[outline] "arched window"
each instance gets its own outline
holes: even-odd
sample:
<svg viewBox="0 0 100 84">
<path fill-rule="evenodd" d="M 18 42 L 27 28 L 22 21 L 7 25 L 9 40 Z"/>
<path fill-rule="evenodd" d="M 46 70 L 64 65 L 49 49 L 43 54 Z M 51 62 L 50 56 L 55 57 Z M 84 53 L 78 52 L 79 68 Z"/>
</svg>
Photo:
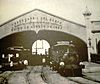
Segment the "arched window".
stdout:
<svg viewBox="0 0 100 84">
<path fill-rule="evenodd" d="M 50 44 L 45 40 L 38 40 L 34 42 L 32 46 L 32 54 L 34 55 L 38 54 L 39 55 L 48 55 L 49 54 L 48 51 L 49 53 Z"/>
</svg>

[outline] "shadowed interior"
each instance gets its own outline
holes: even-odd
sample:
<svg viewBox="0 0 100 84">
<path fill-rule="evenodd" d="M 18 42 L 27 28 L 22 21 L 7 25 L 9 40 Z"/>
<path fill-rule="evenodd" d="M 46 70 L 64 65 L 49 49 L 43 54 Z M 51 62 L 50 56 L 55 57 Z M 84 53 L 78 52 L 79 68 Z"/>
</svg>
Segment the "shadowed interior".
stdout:
<svg viewBox="0 0 100 84">
<path fill-rule="evenodd" d="M 31 51 L 32 53 L 32 47 L 33 43 L 37 40 L 44 40 L 48 41 L 48 42 L 50 45 L 51 46 L 56 44 L 58 40 L 59 41 L 73 41 L 73 43 L 75 46 L 78 53 L 80 57 L 80 60 L 87 60 L 87 48 L 86 43 L 77 37 L 67 33 L 57 31 L 49 30 L 41 30 L 37 33 L 37 35 L 35 31 L 26 31 L 15 33 L 5 37 L 0 40 L 0 46 L 1 44 L 0 49 L 0 51 L 2 51 L 7 48 L 13 46 L 23 46 L 25 48 L 29 48 Z M 31 58 L 29 58 L 27 59 L 31 60 Z M 27 58 L 27 56 L 23 57 L 25 58 L 25 57 Z"/>
</svg>

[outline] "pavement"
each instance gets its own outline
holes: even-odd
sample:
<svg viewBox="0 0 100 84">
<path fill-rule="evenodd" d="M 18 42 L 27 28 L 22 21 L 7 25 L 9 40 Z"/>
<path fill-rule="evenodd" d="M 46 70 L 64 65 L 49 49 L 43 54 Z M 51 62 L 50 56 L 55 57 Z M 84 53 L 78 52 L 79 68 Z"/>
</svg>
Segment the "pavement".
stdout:
<svg viewBox="0 0 100 84">
<path fill-rule="evenodd" d="M 91 62 L 84 62 L 82 63 L 86 66 L 85 67 L 82 71 L 83 74 L 85 79 L 87 79 L 95 82 L 97 83 L 93 83 L 93 84 L 98 84 L 99 83 L 100 84 L 100 64 L 95 63 Z M 88 84 L 92 84 L 92 83 L 88 82 L 90 83 Z"/>
<path fill-rule="evenodd" d="M 22 70 L 18 71 L 7 71 L 1 74 L 0 75 L 0 84 L 100 84 L 100 64 L 95 63 L 91 62 L 84 62 L 82 63 L 86 66 L 85 67 L 82 71 L 83 77 L 64 77 L 54 71 L 50 70 L 50 68 L 48 67 L 42 68 L 42 66 L 28 66 L 27 69 Z M 41 75 L 41 70 L 43 73 L 42 77 Z"/>
<path fill-rule="evenodd" d="M 82 63 L 86 66 L 85 67 L 82 71 L 84 72 L 82 73 L 87 72 L 87 73 L 91 72 L 93 73 L 94 72 L 100 72 L 100 64 L 95 63 L 91 62 L 84 62 Z"/>
</svg>

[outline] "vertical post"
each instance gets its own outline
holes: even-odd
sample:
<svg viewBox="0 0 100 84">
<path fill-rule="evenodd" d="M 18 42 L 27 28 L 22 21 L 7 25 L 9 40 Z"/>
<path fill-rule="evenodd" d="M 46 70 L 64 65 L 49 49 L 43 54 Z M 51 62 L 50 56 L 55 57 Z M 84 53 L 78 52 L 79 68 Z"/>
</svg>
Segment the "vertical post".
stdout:
<svg viewBox="0 0 100 84">
<path fill-rule="evenodd" d="M 86 10 L 83 14 L 85 19 L 86 28 L 87 34 L 87 44 L 88 56 L 88 60 L 90 63 L 91 59 L 90 55 L 91 53 L 91 23 L 90 18 L 91 14 L 87 7 L 86 6 Z"/>
<path fill-rule="evenodd" d="M 43 48 L 43 39 L 42 41 L 42 50 Z"/>
<path fill-rule="evenodd" d="M 98 46 L 97 48 L 98 45 L 97 38 L 95 39 L 96 45 L 95 43 L 96 47 L 96 55 L 98 52 Z"/>
<path fill-rule="evenodd" d="M 36 42 L 36 56 L 37 54 L 37 40 Z"/>
</svg>

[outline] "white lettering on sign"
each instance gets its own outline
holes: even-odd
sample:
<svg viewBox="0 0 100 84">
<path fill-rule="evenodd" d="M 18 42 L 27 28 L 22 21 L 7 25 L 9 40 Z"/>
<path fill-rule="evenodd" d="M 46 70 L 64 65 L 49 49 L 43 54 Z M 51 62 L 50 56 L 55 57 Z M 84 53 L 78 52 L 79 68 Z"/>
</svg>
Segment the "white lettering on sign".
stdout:
<svg viewBox="0 0 100 84">
<path fill-rule="evenodd" d="M 35 30 L 38 29 L 36 30 L 45 29 L 62 29 L 62 22 L 58 20 L 52 19 L 54 18 L 50 19 L 52 18 L 43 17 L 39 18 L 41 17 L 34 17 L 33 19 L 31 18 L 27 18 L 14 22 L 13 22 L 11 30 L 12 32 L 15 31 L 29 30 Z"/>
<path fill-rule="evenodd" d="M 71 43 L 68 41 L 58 41 L 57 44 L 62 44 L 69 45 Z"/>
</svg>

